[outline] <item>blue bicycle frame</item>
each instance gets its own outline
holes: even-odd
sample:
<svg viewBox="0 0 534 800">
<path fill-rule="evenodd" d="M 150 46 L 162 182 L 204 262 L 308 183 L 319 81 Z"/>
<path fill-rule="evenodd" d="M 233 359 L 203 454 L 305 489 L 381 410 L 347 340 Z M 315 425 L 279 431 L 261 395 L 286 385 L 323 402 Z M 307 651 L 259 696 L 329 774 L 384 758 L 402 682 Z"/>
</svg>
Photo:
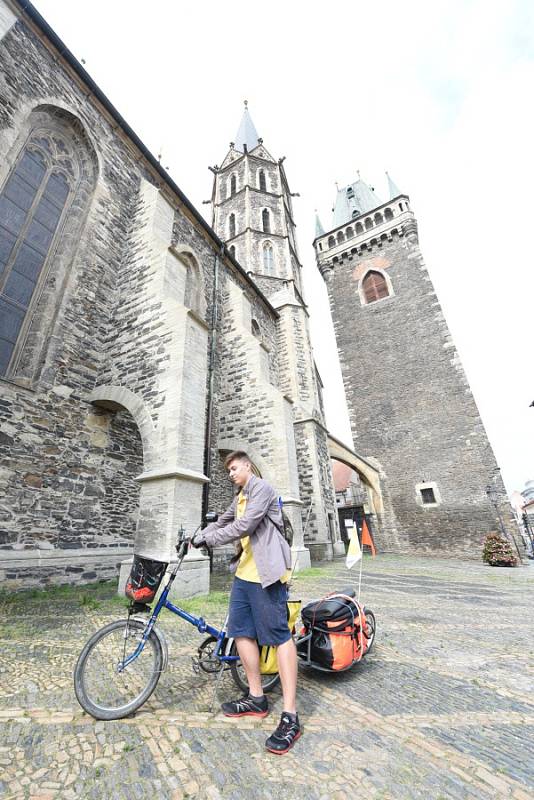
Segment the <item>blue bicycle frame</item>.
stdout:
<svg viewBox="0 0 534 800">
<path fill-rule="evenodd" d="M 227 637 L 224 630 L 220 630 L 210 625 L 201 617 L 197 617 L 176 606 L 167 599 L 169 592 L 183 559 L 183 554 L 179 561 L 170 574 L 169 579 L 161 594 L 153 612 L 146 626 L 141 639 L 135 651 L 123 661 L 118 664 L 118 673 L 122 672 L 127 666 L 137 658 L 142 651 L 159 615 L 161 609 L 165 608 L 197 628 L 200 633 L 207 633 L 217 639 L 217 646 L 214 654 L 222 665 L 240 660 L 238 655 L 225 655 L 221 653 L 222 644 Z"/>
</svg>

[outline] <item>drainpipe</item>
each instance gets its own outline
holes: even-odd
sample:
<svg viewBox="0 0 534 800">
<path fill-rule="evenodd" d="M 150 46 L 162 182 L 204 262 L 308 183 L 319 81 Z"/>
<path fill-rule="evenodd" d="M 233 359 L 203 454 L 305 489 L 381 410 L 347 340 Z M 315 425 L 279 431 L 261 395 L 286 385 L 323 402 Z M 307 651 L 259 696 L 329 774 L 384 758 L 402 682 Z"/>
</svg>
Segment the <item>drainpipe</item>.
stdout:
<svg viewBox="0 0 534 800">
<path fill-rule="evenodd" d="M 214 261 L 213 286 L 212 303 L 211 326 L 211 331 L 208 368 L 208 391 L 207 414 L 204 455 L 204 474 L 211 479 L 211 442 L 213 426 L 213 396 L 215 361 L 217 341 L 218 307 L 219 261 L 224 253 L 224 245 L 221 245 L 220 252 L 215 254 Z M 202 518 L 203 522 L 208 509 L 209 499 L 209 483 L 205 482 L 203 489 L 202 510 Z M 212 564 L 212 553 L 210 549 L 210 569 Z"/>
</svg>

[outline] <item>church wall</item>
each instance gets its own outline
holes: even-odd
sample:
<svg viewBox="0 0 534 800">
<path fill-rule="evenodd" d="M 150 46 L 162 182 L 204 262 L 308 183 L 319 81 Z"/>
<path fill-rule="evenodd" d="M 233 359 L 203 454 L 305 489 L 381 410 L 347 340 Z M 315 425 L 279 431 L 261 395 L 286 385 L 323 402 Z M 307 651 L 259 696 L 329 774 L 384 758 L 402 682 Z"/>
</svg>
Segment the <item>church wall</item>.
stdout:
<svg viewBox="0 0 534 800">
<path fill-rule="evenodd" d="M 494 482 L 504 499 L 505 493 L 493 454 L 417 243 L 415 228 L 412 221 L 405 229 L 406 236 L 395 235 L 380 248 L 362 249 L 358 254 L 343 258 L 325 273 L 356 451 L 380 461 L 387 500 L 392 505 L 382 523 L 385 549 L 410 552 L 452 554 L 480 558 L 482 542 L 487 532 L 499 529 L 496 516 L 485 494 L 486 484 Z M 393 295 L 363 306 L 358 292 L 359 284 L 368 269 L 382 270 L 391 282 Z M 423 507 L 417 486 L 435 482 L 440 505 Z M 511 518 L 503 504 L 510 532 L 512 527 Z"/>
</svg>

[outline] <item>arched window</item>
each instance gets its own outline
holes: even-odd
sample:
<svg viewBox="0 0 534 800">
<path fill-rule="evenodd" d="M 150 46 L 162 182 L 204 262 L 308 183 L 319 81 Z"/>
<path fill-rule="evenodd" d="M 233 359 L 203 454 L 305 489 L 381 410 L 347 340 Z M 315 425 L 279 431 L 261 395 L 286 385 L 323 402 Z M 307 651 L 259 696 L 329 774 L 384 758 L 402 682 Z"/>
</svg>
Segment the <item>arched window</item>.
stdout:
<svg viewBox="0 0 534 800">
<path fill-rule="evenodd" d="M 41 281 L 60 226 L 72 202 L 80 177 L 80 168 L 70 142 L 55 132 L 53 136 L 36 129 L 23 149 L 0 195 L 0 375 L 7 375 L 14 358 L 14 352 L 37 286 Z"/>
<path fill-rule="evenodd" d="M 356 235 L 363 233 L 363 227 L 361 223 L 357 223 L 356 226 L 355 231 L 356 229 Z"/>
<path fill-rule="evenodd" d="M 393 219 L 393 213 L 391 209 L 390 208 L 386 208 L 384 214 L 386 220 L 390 220 Z"/>
<path fill-rule="evenodd" d="M 271 232 L 270 214 L 268 209 L 263 209 L 262 214 L 262 223 L 263 231 L 267 233 Z"/>
<path fill-rule="evenodd" d="M 345 238 L 342 231 L 339 231 L 337 235 L 337 243 L 339 244 L 344 242 L 345 240 Z"/>
<path fill-rule="evenodd" d="M 229 251 L 233 258 L 235 259 L 236 257 L 236 248 L 233 244 L 231 247 L 230 245 Z"/>
<path fill-rule="evenodd" d="M 234 195 L 236 193 L 237 189 L 237 179 L 235 174 L 232 174 L 230 180 L 230 195 Z"/>
<path fill-rule="evenodd" d="M 335 240 L 336 239 L 332 236 L 330 236 L 328 240 L 328 246 L 330 247 L 334 247 L 336 243 Z"/>
<path fill-rule="evenodd" d="M 365 302 L 368 304 L 389 296 L 389 292 L 385 276 L 381 273 L 374 271 L 369 271 L 365 277 L 362 285 Z"/>
<path fill-rule="evenodd" d="M 265 173 L 263 169 L 261 169 L 258 174 L 259 185 L 259 189 L 263 191 L 267 191 L 266 182 L 266 178 Z"/>
<path fill-rule="evenodd" d="M 360 214 L 360 212 L 356 209 L 355 208 L 352 212 L 351 216 L 353 220 L 354 219 L 357 218 Z"/>
<path fill-rule="evenodd" d="M 373 226 L 372 220 L 370 218 L 366 218 L 364 223 L 365 225 L 365 229 L 368 230 L 372 228 Z"/>
<path fill-rule="evenodd" d="M 348 227 L 345 232 L 346 237 L 347 239 L 352 238 L 353 238 L 354 234 L 352 227 Z"/>
<path fill-rule="evenodd" d="M 266 242 L 263 246 L 263 267 L 265 274 L 270 275 L 274 275 L 274 253 L 272 244 L 270 242 Z"/>
<path fill-rule="evenodd" d="M 381 214 L 380 213 L 376 213 L 374 217 L 374 219 L 375 225 L 379 225 L 383 223 L 383 218 Z"/>
<path fill-rule="evenodd" d="M 229 239 L 235 237 L 236 233 L 236 221 L 235 214 L 231 213 L 229 217 L 228 224 Z"/>
</svg>

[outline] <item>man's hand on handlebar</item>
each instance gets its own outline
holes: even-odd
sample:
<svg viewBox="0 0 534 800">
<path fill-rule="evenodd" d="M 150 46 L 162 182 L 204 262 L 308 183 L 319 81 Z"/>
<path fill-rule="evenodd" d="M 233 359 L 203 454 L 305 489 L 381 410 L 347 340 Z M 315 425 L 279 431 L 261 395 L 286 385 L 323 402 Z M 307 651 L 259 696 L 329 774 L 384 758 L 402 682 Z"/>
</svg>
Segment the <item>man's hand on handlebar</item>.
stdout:
<svg viewBox="0 0 534 800">
<path fill-rule="evenodd" d="M 191 544 L 196 548 L 198 548 L 206 546 L 206 542 L 201 531 L 193 536 L 191 540 Z"/>
</svg>

